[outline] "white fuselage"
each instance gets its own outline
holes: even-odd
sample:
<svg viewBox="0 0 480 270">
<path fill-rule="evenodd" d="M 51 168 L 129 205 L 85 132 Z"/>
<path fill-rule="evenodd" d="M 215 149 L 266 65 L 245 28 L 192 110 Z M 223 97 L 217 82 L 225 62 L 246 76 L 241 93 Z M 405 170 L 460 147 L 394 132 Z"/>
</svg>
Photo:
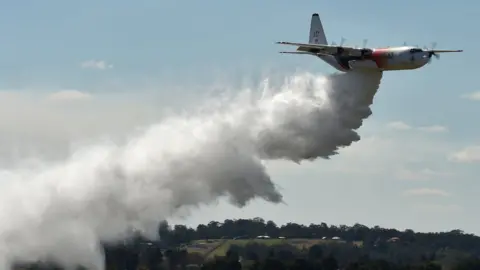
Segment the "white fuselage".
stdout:
<svg viewBox="0 0 480 270">
<path fill-rule="evenodd" d="M 408 70 L 420 68 L 429 62 L 430 54 L 418 48 L 403 46 L 405 47 L 384 48 L 372 49 L 372 53 L 362 56 L 340 55 L 336 56 L 330 55 L 319 55 L 317 56 L 338 70 L 346 72 L 356 70 L 386 71 L 397 70 Z"/>
</svg>

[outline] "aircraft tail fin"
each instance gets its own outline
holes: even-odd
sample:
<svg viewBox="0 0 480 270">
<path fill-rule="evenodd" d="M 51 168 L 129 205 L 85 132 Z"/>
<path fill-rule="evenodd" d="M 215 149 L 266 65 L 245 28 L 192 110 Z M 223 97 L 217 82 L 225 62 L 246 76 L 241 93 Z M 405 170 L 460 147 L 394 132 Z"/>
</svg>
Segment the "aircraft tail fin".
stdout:
<svg viewBox="0 0 480 270">
<path fill-rule="evenodd" d="M 309 42 L 311 44 L 320 44 L 324 45 L 328 44 L 327 41 L 325 33 L 318 13 L 313 13 L 311 19 L 310 31 Z"/>
</svg>

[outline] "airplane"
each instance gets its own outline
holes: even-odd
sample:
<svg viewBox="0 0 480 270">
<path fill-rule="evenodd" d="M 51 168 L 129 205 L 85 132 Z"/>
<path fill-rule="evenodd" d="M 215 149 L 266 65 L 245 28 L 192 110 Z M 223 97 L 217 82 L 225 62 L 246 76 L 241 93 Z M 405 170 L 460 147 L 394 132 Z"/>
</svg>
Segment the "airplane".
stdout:
<svg viewBox="0 0 480 270">
<path fill-rule="evenodd" d="M 328 45 L 321 20 L 318 13 L 313 13 L 311 19 L 309 43 L 281 42 L 275 42 L 278 44 L 298 46 L 297 51 L 285 51 L 279 53 L 290 54 L 297 54 L 312 55 L 317 57 L 324 61 L 339 71 L 346 72 L 357 70 L 366 71 L 389 71 L 418 69 L 430 62 L 432 55 L 438 59 L 440 53 L 457 52 L 463 52 L 463 50 L 446 50 L 422 49 L 417 47 L 407 46 L 384 48 L 358 48 L 346 46 Z"/>
</svg>

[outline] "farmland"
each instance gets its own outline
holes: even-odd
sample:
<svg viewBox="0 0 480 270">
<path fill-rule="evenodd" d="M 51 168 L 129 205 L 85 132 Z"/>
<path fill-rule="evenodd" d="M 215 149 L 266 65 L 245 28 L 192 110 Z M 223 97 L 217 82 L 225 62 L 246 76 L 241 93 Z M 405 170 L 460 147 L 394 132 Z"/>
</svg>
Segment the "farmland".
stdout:
<svg viewBox="0 0 480 270">
<path fill-rule="evenodd" d="M 217 256 L 223 256 L 228 251 L 229 247 L 233 245 L 244 246 L 251 243 L 257 243 L 263 245 L 272 246 L 285 244 L 289 244 L 294 246 L 299 249 L 307 249 L 313 245 L 318 244 L 327 245 L 336 243 L 337 244 L 346 244 L 346 241 L 336 240 L 312 239 L 299 238 L 291 239 L 271 239 L 221 239 L 199 240 L 194 241 L 188 245 L 185 246 L 189 253 L 199 253 L 207 259 L 211 259 Z M 353 245 L 361 246 L 363 242 L 354 242 Z"/>
</svg>

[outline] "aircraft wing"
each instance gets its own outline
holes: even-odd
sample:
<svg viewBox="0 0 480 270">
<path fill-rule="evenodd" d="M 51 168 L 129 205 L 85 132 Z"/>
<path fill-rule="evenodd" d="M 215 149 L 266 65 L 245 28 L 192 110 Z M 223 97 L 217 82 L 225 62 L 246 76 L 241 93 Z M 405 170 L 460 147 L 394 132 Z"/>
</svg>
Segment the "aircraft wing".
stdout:
<svg viewBox="0 0 480 270">
<path fill-rule="evenodd" d="M 437 53 L 443 53 L 458 52 L 463 52 L 463 50 L 430 50 L 430 52 Z"/>
<path fill-rule="evenodd" d="M 362 52 L 371 52 L 371 49 L 361 48 L 357 48 L 342 46 L 331 45 L 315 44 L 300 43 L 288 42 L 277 42 L 277 44 L 296 46 L 298 46 L 297 51 L 308 52 L 312 54 L 318 54 L 333 55 L 333 56 L 341 54 L 348 55 L 362 55 Z"/>
</svg>

